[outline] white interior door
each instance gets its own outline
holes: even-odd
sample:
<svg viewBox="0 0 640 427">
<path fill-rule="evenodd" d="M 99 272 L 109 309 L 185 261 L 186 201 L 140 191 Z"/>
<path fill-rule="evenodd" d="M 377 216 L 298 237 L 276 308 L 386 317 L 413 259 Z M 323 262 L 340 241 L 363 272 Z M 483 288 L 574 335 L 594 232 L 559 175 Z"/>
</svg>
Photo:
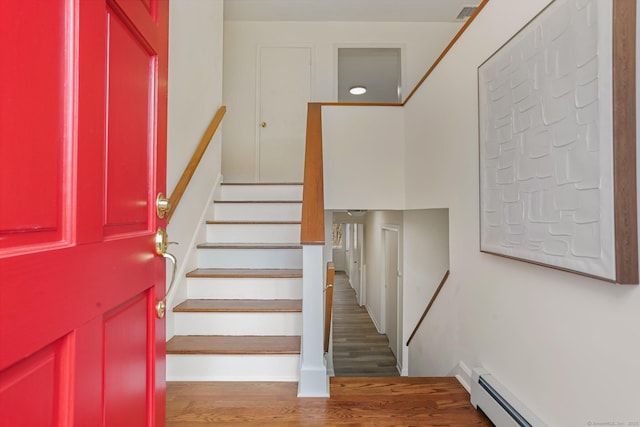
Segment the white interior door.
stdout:
<svg viewBox="0 0 640 427">
<path fill-rule="evenodd" d="M 353 224 L 352 229 L 352 250 L 350 271 L 351 269 L 350 278 L 351 285 L 356 292 L 356 295 L 359 301 L 360 287 L 360 281 L 361 245 L 361 241 L 360 237 L 361 233 L 361 224 Z"/>
<path fill-rule="evenodd" d="M 259 53 L 259 71 L 258 116 L 256 176 L 259 182 L 302 182 L 306 132 L 306 119 L 307 105 L 311 98 L 311 47 L 261 47 Z"/>
<path fill-rule="evenodd" d="M 398 235 L 398 231 L 383 229 L 384 237 L 385 289 L 385 329 L 389 342 L 389 347 L 397 360 L 399 356 L 399 343 L 398 300 Z"/>
</svg>

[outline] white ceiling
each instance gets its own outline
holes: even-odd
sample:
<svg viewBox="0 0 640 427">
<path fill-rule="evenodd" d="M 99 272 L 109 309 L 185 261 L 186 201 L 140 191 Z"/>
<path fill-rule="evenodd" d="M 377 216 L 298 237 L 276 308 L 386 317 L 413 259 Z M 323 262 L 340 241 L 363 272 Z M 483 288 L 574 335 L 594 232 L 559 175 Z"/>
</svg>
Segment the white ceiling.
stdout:
<svg viewBox="0 0 640 427">
<path fill-rule="evenodd" d="M 477 6 L 482 0 L 225 0 L 224 5 L 224 14 L 225 20 L 272 21 L 365 21 L 388 22 L 449 22 L 456 21 L 456 17 L 462 8 L 466 6 Z"/>
</svg>

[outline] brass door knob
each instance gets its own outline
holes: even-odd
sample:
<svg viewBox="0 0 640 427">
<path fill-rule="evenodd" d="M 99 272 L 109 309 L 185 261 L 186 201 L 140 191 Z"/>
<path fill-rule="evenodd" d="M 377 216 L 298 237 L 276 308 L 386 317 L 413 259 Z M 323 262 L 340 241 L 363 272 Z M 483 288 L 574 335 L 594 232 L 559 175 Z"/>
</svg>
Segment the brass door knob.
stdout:
<svg viewBox="0 0 640 427">
<path fill-rule="evenodd" d="M 266 121 L 262 121 L 260 124 L 261 127 L 264 128 L 267 126 L 267 122 Z"/>
<path fill-rule="evenodd" d="M 163 219 L 170 208 L 171 206 L 169 200 L 165 197 L 163 193 L 159 192 L 157 196 L 156 201 L 156 213 L 158 217 L 158 218 Z"/>
</svg>

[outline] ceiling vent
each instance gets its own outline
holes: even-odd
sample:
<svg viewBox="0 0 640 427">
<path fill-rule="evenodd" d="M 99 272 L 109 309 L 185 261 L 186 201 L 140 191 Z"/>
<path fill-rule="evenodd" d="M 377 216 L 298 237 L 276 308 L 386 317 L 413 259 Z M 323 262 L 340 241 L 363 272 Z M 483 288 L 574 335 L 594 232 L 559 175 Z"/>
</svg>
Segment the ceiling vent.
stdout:
<svg viewBox="0 0 640 427">
<path fill-rule="evenodd" d="M 459 13 L 456 18 L 457 21 L 464 21 L 468 19 L 469 17 L 473 15 L 477 8 L 476 6 L 464 6 Z"/>
</svg>

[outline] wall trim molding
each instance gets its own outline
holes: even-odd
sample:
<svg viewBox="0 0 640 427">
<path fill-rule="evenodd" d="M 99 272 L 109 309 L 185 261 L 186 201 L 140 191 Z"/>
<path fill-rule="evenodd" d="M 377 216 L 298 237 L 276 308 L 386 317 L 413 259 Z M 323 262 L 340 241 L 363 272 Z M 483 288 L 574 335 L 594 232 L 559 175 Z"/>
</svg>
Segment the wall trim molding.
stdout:
<svg viewBox="0 0 640 427">
<path fill-rule="evenodd" d="M 471 391 L 470 385 L 472 381 L 472 372 L 470 368 L 469 368 L 461 359 L 455 367 L 450 371 L 449 376 L 454 376 L 467 391 L 469 394 Z"/>
</svg>

